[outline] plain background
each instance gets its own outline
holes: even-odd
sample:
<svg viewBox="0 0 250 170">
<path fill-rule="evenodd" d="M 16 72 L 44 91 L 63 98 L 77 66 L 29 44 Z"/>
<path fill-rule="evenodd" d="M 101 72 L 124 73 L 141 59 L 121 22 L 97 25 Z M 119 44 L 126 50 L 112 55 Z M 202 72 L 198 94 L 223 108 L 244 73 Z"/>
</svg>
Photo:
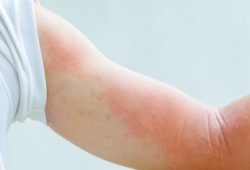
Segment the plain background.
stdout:
<svg viewBox="0 0 250 170">
<path fill-rule="evenodd" d="M 93 0 L 43 0 L 42 4 L 67 19 L 78 28 L 110 59 L 129 68 L 160 80 L 176 87 L 205 103 L 215 106 L 221 106 L 250 92 L 250 11 L 250 0 L 125 0 L 107 0 L 103 1 Z M 8 134 L 7 170 L 121 170 L 125 169 L 94 157 L 74 146 L 57 135 L 48 128 L 39 123 L 28 120 L 21 124 L 17 123 L 13 125 Z"/>
</svg>

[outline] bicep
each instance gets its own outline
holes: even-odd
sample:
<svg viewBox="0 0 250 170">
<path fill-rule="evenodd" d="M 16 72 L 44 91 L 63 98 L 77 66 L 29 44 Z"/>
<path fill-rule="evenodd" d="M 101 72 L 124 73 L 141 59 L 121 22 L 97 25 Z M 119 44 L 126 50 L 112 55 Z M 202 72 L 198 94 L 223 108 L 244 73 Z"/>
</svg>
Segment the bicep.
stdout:
<svg viewBox="0 0 250 170">
<path fill-rule="evenodd" d="M 169 168 L 184 169 L 191 168 L 194 164 L 198 167 L 209 167 L 214 166 L 214 153 L 218 148 L 221 143 L 216 140 L 220 125 L 218 124 L 215 109 L 202 104 L 176 89 L 172 87 L 160 82 L 134 72 L 113 63 L 107 59 L 76 29 L 61 18 L 42 8 L 36 8 L 37 14 L 38 29 L 41 47 L 45 66 L 46 77 L 48 89 L 48 95 L 46 107 L 47 120 L 50 127 L 68 140 L 82 148 L 98 156 L 110 161 L 131 167 L 142 169 L 164 169 Z"/>
</svg>

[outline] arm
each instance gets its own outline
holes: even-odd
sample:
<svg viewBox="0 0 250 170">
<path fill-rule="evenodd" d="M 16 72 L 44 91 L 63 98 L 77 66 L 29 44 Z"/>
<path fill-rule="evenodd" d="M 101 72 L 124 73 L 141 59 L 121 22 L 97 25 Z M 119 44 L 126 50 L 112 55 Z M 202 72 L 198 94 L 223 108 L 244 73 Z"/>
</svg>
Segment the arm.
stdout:
<svg viewBox="0 0 250 170">
<path fill-rule="evenodd" d="M 104 159 L 126 166 L 146 170 L 155 169 L 193 170 L 225 168 L 230 165 L 227 159 L 232 159 L 232 152 L 238 152 L 231 149 L 231 134 L 239 133 L 238 129 L 232 130 L 226 124 L 231 114 L 227 114 L 228 109 L 224 109 L 223 113 L 218 110 L 200 103 L 174 88 L 126 69 L 108 60 L 77 30 L 71 25 L 59 17 L 40 7 L 36 7 L 38 29 L 43 56 L 48 90 L 48 97 L 46 110 L 48 125 L 55 131 L 65 138 L 81 148 Z M 250 158 L 238 153 L 237 158 L 240 160 Z M 242 126 L 242 131 L 246 131 L 248 127 Z M 240 144 L 235 141 L 235 147 Z M 244 126 L 249 122 L 245 121 Z"/>
</svg>

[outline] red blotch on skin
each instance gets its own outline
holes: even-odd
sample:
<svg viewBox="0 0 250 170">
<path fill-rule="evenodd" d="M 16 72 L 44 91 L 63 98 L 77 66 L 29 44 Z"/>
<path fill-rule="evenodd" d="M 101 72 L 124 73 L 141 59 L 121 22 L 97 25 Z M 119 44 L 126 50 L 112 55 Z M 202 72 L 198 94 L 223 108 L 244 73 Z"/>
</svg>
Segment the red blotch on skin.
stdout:
<svg viewBox="0 0 250 170">
<path fill-rule="evenodd" d="M 170 142 L 171 135 L 177 136 L 174 134 L 168 133 L 170 129 L 176 129 L 174 122 L 169 121 L 165 116 L 167 110 L 171 110 L 173 109 L 165 99 L 158 93 L 152 89 L 152 91 L 146 90 L 148 91 L 144 94 L 141 92 L 136 90 L 133 92 L 122 91 L 122 89 L 113 87 L 113 88 L 106 92 L 105 97 L 106 95 L 109 108 L 111 109 L 112 113 L 118 116 L 123 121 L 124 121 L 129 128 L 129 135 L 138 138 L 147 138 L 149 135 L 153 138 L 158 140 L 165 145 Z M 178 149 L 172 146 L 170 149 L 173 152 Z"/>
<path fill-rule="evenodd" d="M 52 65 L 53 63 L 53 67 L 61 71 L 70 72 L 74 73 L 82 69 L 83 63 L 83 55 L 84 53 L 73 44 L 69 44 L 67 41 L 68 39 L 59 34 L 60 35 L 56 35 L 50 36 L 47 40 L 49 45 L 48 45 L 46 50 L 48 54 L 50 56 L 49 60 Z"/>
<path fill-rule="evenodd" d="M 136 138 L 145 142 L 150 146 L 154 145 L 166 158 L 172 157 L 177 162 L 186 161 L 188 157 L 194 161 L 201 159 L 204 155 L 204 159 L 210 156 L 209 139 L 207 125 L 208 121 L 206 108 L 201 104 L 191 99 L 175 89 L 158 82 L 130 72 L 126 73 L 117 71 L 112 76 L 112 87 L 108 88 L 100 97 L 108 106 L 112 114 L 118 117 L 121 121 L 125 123 L 127 130 L 129 136 Z"/>
</svg>

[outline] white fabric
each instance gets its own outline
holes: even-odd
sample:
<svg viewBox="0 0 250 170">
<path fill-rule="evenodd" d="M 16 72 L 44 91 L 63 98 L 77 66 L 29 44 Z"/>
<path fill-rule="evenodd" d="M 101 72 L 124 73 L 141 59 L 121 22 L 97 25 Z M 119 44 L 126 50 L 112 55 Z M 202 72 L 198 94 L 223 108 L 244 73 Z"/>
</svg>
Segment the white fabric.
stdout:
<svg viewBox="0 0 250 170">
<path fill-rule="evenodd" d="M 4 170 L 2 156 L 4 156 L 5 144 L 6 136 L 8 129 L 12 122 L 18 121 L 23 122 L 28 117 L 32 119 L 40 121 L 46 124 L 45 110 L 46 98 L 46 86 L 44 70 L 37 32 L 33 2 L 32 0 L 1 0 L 0 3 L 0 112 L 0 170 Z"/>
<path fill-rule="evenodd" d="M 16 78 L 14 84 L 18 83 L 18 89 L 15 88 L 12 82 L 8 82 L 8 74 L 6 80 L 10 89 L 13 102 L 18 105 L 15 116 L 13 121 L 24 121 L 28 117 L 46 123 L 45 113 L 46 95 L 46 85 L 43 64 L 40 49 L 36 26 L 34 11 L 33 0 L 2 0 L 2 6 L 0 9 L 0 51 L 5 58 L 14 70 L 16 74 L 15 76 Z M 15 101 L 18 97 L 19 101 Z"/>
<path fill-rule="evenodd" d="M 1 67 L 0 65 L 1 70 L 0 75 L 0 106 L 1 110 L 0 115 L 0 127 L 1 125 L 0 132 L 0 170 L 4 170 L 4 166 L 2 158 L 5 154 L 4 152 L 5 150 L 6 136 L 8 127 L 8 123 L 9 119 L 15 115 L 11 114 L 13 115 L 9 114 L 14 111 L 10 109 L 13 108 L 14 110 L 13 104 L 10 99 L 10 94 L 8 90 L 7 92 L 7 85 L 4 80 L 2 73 L 2 57 L 0 57 L 0 61 Z"/>
</svg>

